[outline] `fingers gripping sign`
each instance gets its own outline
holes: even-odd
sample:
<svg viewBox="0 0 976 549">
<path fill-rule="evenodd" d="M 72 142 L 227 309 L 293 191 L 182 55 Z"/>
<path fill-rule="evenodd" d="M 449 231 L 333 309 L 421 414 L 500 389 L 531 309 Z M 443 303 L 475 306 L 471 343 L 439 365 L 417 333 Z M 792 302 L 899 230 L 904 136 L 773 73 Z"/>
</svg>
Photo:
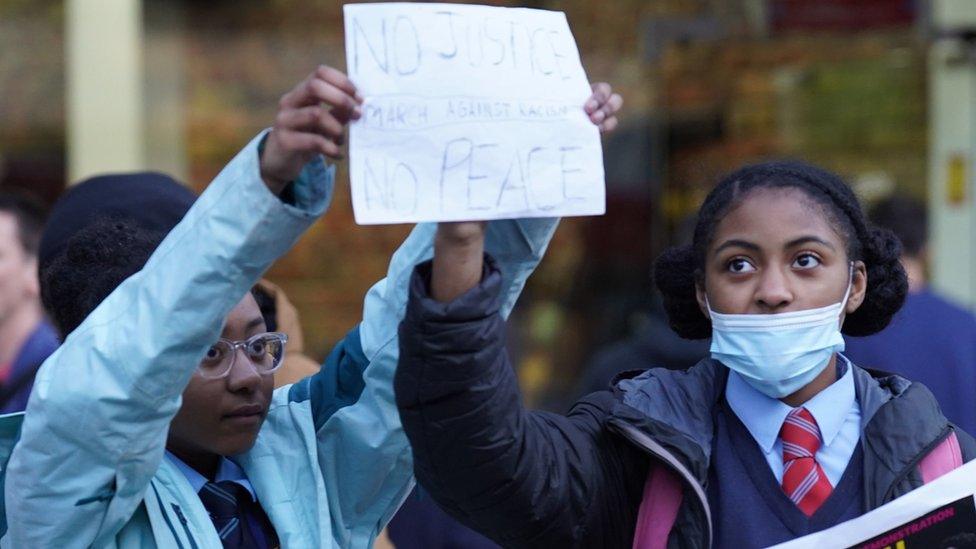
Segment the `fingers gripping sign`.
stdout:
<svg viewBox="0 0 976 549">
<path fill-rule="evenodd" d="M 319 154 L 338 160 L 343 158 L 342 148 L 345 143 L 345 131 L 349 121 L 360 119 L 362 99 L 354 85 L 344 73 L 334 68 L 322 65 L 281 98 L 273 127 L 267 138 L 260 162 L 261 176 L 273 192 L 278 193 L 291 181 L 298 177 L 304 165 Z"/>
<path fill-rule="evenodd" d="M 598 82 L 591 85 L 593 93 L 584 105 L 584 110 L 588 114 L 591 121 L 599 127 L 600 131 L 604 133 L 609 132 L 616 128 L 618 121 L 615 114 L 620 110 L 623 104 L 623 99 L 620 94 L 613 93 L 611 86 L 605 82 Z"/>
</svg>

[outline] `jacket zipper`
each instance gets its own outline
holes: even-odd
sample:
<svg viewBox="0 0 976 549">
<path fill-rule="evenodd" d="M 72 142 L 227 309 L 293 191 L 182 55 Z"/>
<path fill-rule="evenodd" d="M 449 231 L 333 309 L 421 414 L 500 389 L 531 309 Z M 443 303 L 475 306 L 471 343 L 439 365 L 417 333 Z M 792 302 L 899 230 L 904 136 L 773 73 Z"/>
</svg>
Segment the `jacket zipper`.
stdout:
<svg viewBox="0 0 976 549">
<path fill-rule="evenodd" d="M 188 526 L 188 521 L 182 511 L 181 507 L 174 503 L 171 503 L 172 506 L 180 521 L 182 525 L 187 538 L 190 544 L 192 549 L 199 549 L 192 534 Z"/>
<path fill-rule="evenodd" d="M 924 448 L 895 478 L 890 485 L 884 495 L 882 501 L 878 502 L 880 506 L 887 502 L 891 501 L 891 496 L 896 486 L 902 482 L 918 465 L 921 461 L 933 451 L 938 445 L 942 443 L 949 437 L 952 432 L 952 426 L 946 426 L 943 432 L 931 443 Z"/>
<path fill-rule="evenodd" d="M 609 424 L 617 429 L 623 436 L 653 456 L 659 459 L 682 477 L 686 484 L 690 486 L 697 497 L 706 517 L 707 527 L 707 542 L 706 547 L 711 547 L 713 536 L 711 512 L 704 490 L 691 472 L 672 454 L 649 436 L 638 429 L 625 423 L 611 420 Z"/>
</svg>

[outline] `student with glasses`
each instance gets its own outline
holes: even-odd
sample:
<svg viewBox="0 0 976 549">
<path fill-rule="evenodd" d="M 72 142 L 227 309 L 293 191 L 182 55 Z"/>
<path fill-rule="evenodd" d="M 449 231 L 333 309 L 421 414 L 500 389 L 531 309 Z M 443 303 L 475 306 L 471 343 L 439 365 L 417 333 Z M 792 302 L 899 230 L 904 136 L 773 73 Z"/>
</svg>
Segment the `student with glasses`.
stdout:
<svg viewBox="0 0 976 549">
<path fill-rule="evenodd" d="M 56 219 L 46 229 L 40 260 L 42 299 L 65 342 L 40 369 L 25 413 L 0 418 L 1 547 L 369 547 L 413 486 L 412 457 L 394 402 L 392 380 L 399 352 L 396 331 L 407 300 L 407 282 L 413 265 L 431 256 L 437 225 L 419 224 L 394 254 L 386 277 L 367 292 L 362 322 L 337 345 L 318 374 L 273 391 L 274 371 L 280 365 L 287 339 L 269 330 L 250 291 L 261 275 L 326 209 L 332 197 L 334 170 L 320 156 L 340 158 L 344 126 L 360 113 L 360 99 L 352 83 L 340 71 L 322 66 L 282 98 L 274 127 L 248 144 L 198 198 L 156 179 L 150 185 L 130 176 L 104 176 L 101 189 L 85 182 L 70 190 L 51 214 Z M 557 226 L 554 218 L 490 222 L 486 245 L 506 269 L 507 314 Z M 130 216 L 120 216 L 113 206 L 128 201 Z M 173 229 L 168 223 L 173 214 L 183 218 Z"/>
</svg>

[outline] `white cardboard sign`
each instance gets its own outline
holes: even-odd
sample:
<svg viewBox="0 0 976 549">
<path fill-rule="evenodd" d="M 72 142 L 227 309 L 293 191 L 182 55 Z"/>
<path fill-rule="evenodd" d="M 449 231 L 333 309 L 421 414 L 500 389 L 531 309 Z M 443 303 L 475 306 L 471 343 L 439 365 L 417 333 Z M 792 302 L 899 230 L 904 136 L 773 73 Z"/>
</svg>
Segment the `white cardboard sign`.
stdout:
<svg viewBox="0 0 976 549">
<path fill-rule="evenodd" d="M 582 108 L 591 91 L 564 13 L 531 9 L 449 4 L 380 3 L 344 5 L 347 72 L 365 99 L 362 119 L 351 124 L 349 157 L 355 218 L 359 224 L 470 220 L 603 214 L 605 209 L 604 171 L 599 133 Z"/>
</svg>

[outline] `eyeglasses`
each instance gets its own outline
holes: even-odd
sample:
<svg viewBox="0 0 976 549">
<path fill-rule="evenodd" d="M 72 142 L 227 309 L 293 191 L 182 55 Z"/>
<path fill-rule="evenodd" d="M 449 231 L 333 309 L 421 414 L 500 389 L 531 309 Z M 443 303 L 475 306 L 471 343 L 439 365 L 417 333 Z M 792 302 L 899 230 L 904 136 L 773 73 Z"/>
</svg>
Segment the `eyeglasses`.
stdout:
<svg viewBox="0 0 976 549">
<path fill-rule="evenodd" d="M 198 373 L 204 378 L 220 378 L 229 374 L 235 362 L 238 348 L 243 348 L 247 357 L 257 372 L 263 375 L 271 373 L 280 367 L 284 354 L 284 348 L 288 338 L 284 333 L 270 332 L 256 335 L 241 341 L 233 341 L 221 338 L 208 349 L 206 354 L 198 366 Z"/>
</svg>

